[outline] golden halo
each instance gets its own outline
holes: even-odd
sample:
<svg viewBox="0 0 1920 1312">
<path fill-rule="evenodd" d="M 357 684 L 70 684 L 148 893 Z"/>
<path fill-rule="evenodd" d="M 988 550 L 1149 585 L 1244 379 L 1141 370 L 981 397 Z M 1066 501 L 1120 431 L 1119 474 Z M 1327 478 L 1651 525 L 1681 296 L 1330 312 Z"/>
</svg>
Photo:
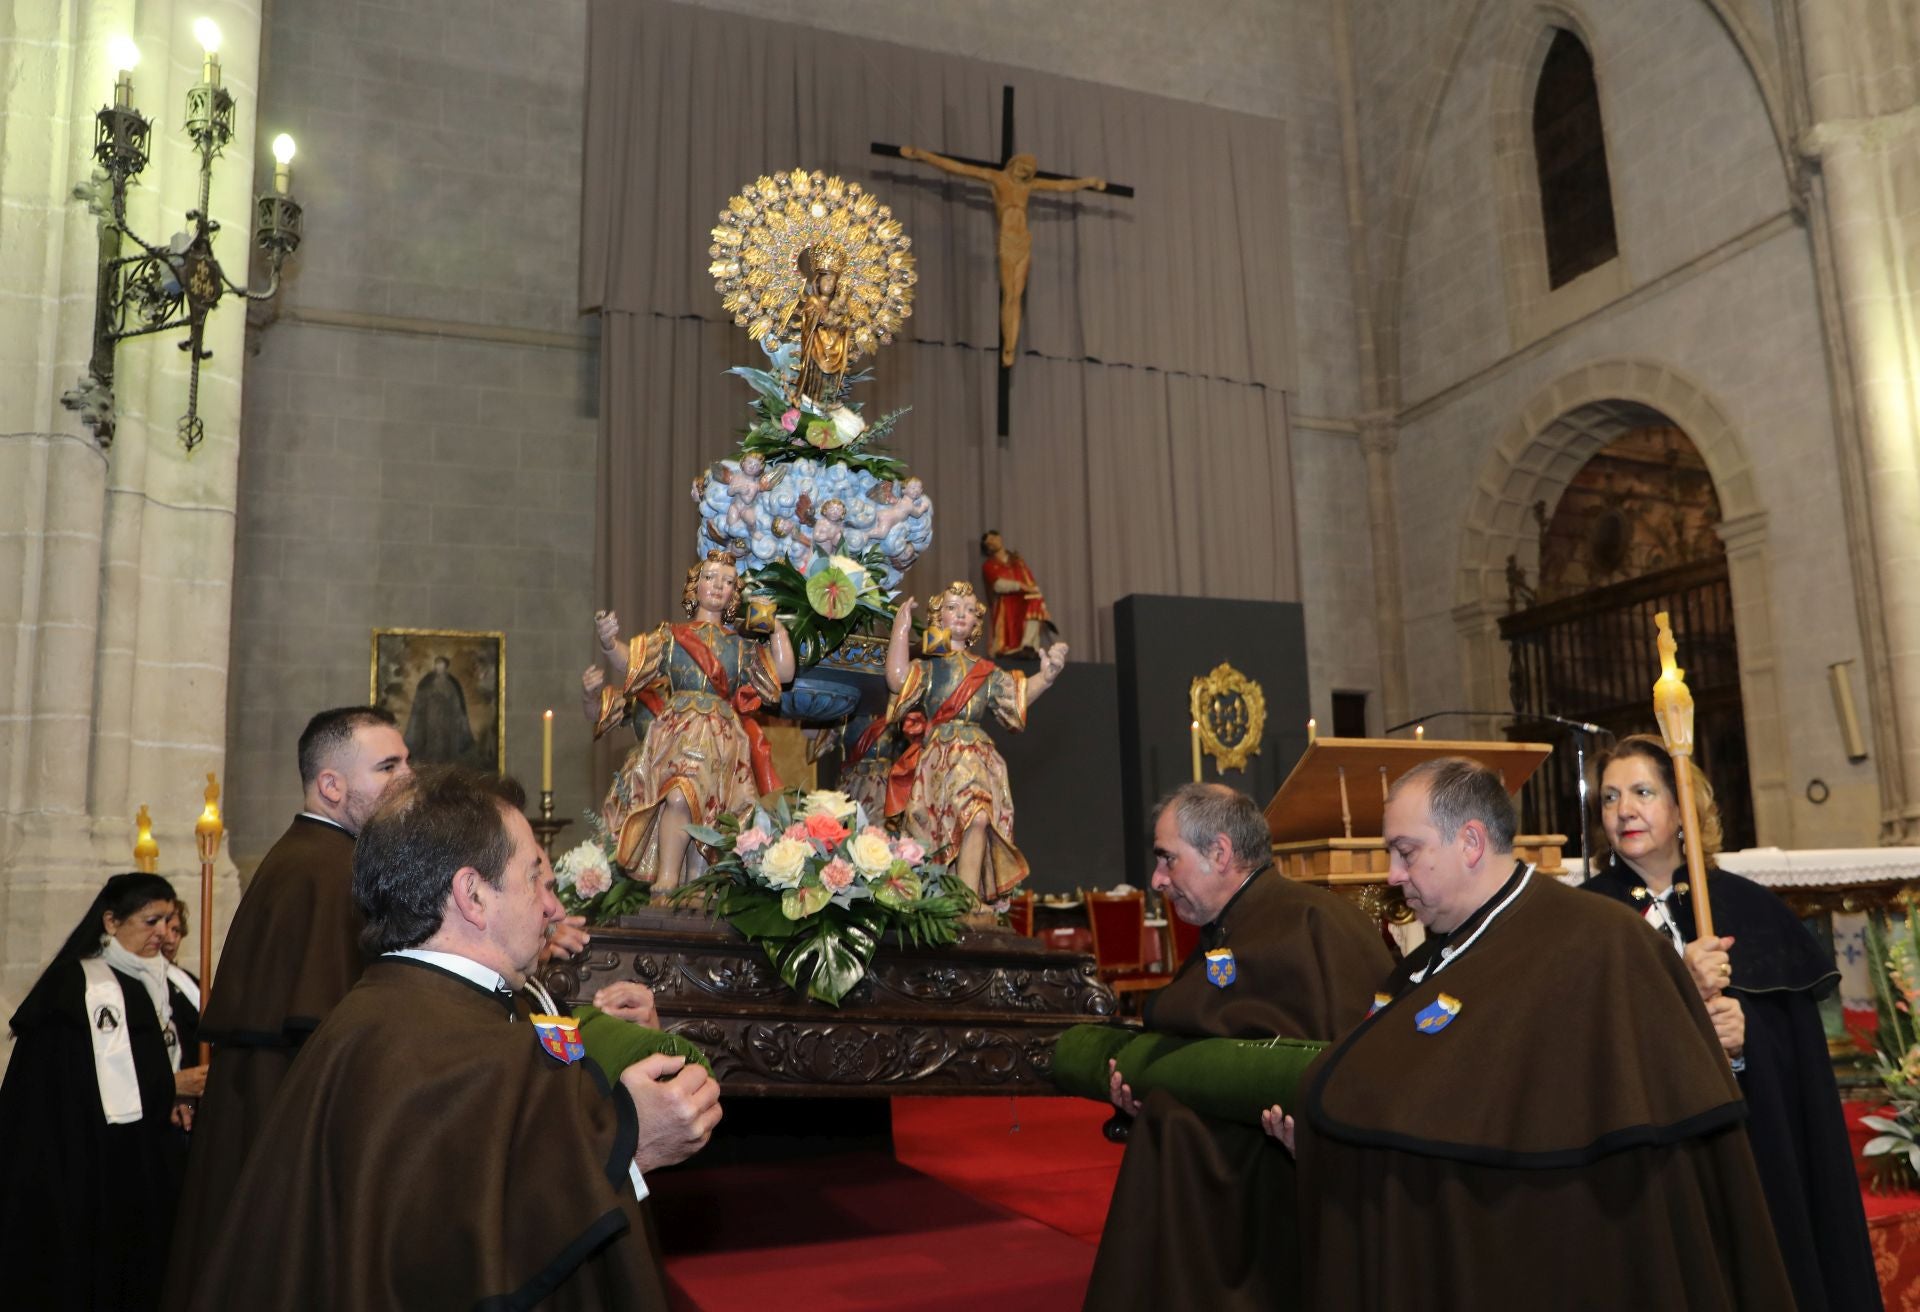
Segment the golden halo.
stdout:
<svg viewBox="0 0 1920 1312">
<path fill-rule="evenodd" d="M 710 271 L 725 308 L 756 342 L 771 336 L 787 343 L 798 339 L 793 313 L 806 287 L 799 260 L 810 249 L 817 265 L 837 272 L 841 285 L 834 300 L 844 306 L 851 362 L 890 342 L 911 312 L 912 286 L 917 280 L 909 239 L 889 208 L 855 182 L 799 168 L 759 179 L 729 200 L 712 232 Z"/>
</svg>

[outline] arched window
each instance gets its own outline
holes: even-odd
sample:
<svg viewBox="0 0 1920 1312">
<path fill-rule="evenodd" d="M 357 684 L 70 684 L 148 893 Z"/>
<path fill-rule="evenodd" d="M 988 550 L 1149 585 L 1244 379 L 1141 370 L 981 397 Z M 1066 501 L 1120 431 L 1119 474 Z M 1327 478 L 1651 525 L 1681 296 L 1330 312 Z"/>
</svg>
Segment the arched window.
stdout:
<svg viewBox="0 0 1920 1312">
<path fill-rule="evenodd" d="M 1556 288 L 1614 259 L 1618 250 L 1603 131 L 1592 58 L 1582 41 L 1570 31 L 1557 28 L 1538 79 L 1533 108 L 1533 138 L 1546 245 L 1550 288 Z"/>
</svg>

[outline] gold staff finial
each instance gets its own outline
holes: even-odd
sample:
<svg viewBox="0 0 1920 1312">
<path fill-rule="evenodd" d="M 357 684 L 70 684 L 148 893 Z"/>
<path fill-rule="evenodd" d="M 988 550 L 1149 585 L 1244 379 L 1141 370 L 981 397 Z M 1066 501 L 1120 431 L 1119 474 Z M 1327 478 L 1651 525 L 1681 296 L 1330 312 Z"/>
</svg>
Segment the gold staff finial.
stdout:
<svg viewBox="0 0 1920 1312">
<path fill-rule="evenodd" d="M 133 850 L 135 870 L 144 873 L 157 873 L 159 848 L 152 832 L 152 822 L 147 805 L 141 804 L 136 817 L 137 835 Z"/>
</svg>

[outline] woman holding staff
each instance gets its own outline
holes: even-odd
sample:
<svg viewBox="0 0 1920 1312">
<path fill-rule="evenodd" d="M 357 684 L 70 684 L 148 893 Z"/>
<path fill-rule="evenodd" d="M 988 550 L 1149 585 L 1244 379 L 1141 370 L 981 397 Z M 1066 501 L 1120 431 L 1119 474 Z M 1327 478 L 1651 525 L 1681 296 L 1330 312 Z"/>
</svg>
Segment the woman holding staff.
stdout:
<svg viewBox="0 0 1920 1312">
<path fill-rule="evenodd" d="M 1584 887 L 1632 907 L 1683 956 L 1749 1105 L 1748 1129 L 1778 1243 L 1802 1312 L 1880 1308 L 1881 1302 L 1847 1131 L 1817 1003 L 1837 985 L 1838 973 L 1831 958 L 1775 893 L 1749 880 L 1712 867 L 1722 834 L 1711 787 L 1691 759 L 1690 699 L 1683 734 L 1676 740 L 1670 706 L 1662 719 L 1674 751 L 1653 734 L 1628 736 L 1599 757 L 1601 827 L 1608 849 Z M 1663 657 L 1678 683 L 1663 623 Z"/>
</svg>

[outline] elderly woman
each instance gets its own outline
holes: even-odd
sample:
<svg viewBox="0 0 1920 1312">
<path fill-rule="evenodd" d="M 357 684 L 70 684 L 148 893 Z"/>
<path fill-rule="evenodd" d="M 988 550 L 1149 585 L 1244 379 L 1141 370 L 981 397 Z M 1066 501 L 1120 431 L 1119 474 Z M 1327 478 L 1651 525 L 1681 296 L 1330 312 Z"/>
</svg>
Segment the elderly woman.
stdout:
<svg viewBox="0 0 1920 1312">
<path fill-rule="evenodd" d="M 762 704 L 778 704 L 782 684 L 794 678 L 795 660 L 787 631 L 776 619 L 770 642 L 751 641 L 731 627 L 740 599 L 735 562 L 726 551 L 713 551 L 688 572 L 683 601 L 689 623 L 662 625 L 629 641 L 621 687 L 604 689 L 596 738 L 629 719 L 639 704 L 651 705 L 655 718 L 640 749 L 624 762 L 603 805 L 603 819 L 617 843 L 616 862 L 661 897 L 682 884 L 691 824 L 711 824 L 723 813 L 742 811 L 759 797 L 780 787 L 756 716 Z"/>
<path fill-rule="evenodd" d="M 10 1021 L 15 1046 L 0 1092 L 0 1263 L 10 1307 L 136 1309 L 157 1305 L 179 1183 L 179 1154 L 169 1138 L 175 1120 L 180 1041 L 170 1008 L 163 942 L 175 899 L 171 884 L 156 875 L 130 873 L 109 879 Z"/>
<path fill-rule="evenodd" d="M 1831 957 L 1776 895 L 1751 881 L 1711 867 L 1722 834 L 1711 786 L 1689 759 L 1716 937 L 1697 937 L 1673 760 L 1658 737 L 1634 734 L 1599 757 L 1601 819 L 1608 853 L 1585 887 L 1632 907 L 1684 957 L 1748 1102 L 1750 1136 L 1777 1238 L 1801 1312 L 1879 1308 L 1881 1303 L 1848 1137 L 1817 1002 L 1834 989 L 1839 975 Z"/>
<path fill-rule="evenodd" d="M 920 660 L 910 658 L 912 598 L 896 611 L 885 670 L 894 698 L 887 718 L 900 725 L 905 741 L 889 780 L 887 809 L 939 862 L 945 862 L 986 903 L 1008 895 L 1028 874 L 1027 862 L 1013 842 L 1013 807 L 1006 766 L 984 727 L 991 718 L 1014 730 L 1024 729 L 1029 705 L 1051 686 L 1066 663 L 1068 645 L 1057 642 L 1043 653 L 1037 675 L 1005 670 L 969 651 L 980 634 L 985 608 L 966 581 L 957 581 L 929 600 L 929 635 L 944 629 L 946 650 L 927 651 Z"/>
</svg>

